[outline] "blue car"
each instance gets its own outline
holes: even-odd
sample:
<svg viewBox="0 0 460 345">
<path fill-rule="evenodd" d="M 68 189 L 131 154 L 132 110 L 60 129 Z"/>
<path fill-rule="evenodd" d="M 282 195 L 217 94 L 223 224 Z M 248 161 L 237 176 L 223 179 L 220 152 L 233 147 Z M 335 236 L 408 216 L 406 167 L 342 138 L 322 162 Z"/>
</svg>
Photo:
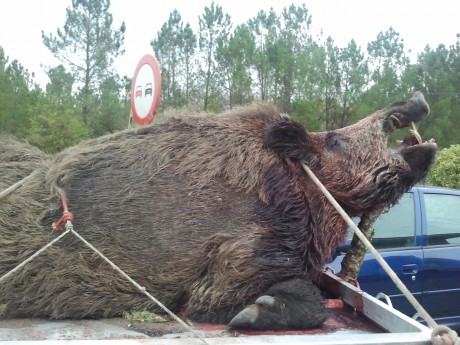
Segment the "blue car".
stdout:
<svg viewBox="0 0 460 345">
<path fill-rule="evenodd" d="M 460 190 L 416 186 L 404 195 L 399 203 L 378 218 L 374 226 L 375 233 L 372 242 L 398 276 L 436 322 L 458 330 L 460 326 Z M 361 289 L 374 296 L 381 292 L 389 296 L 393 307 L 411 317 L 418 318 L 415 310 L 395 285 L 371 253 L 366 253 L 358 280 Z M 340 271 L 344 252 L 351 242 L 352 232 L 345 243 L 340 249 L 339 254 L 329 266 L 336 272 Z"/>
</svg>

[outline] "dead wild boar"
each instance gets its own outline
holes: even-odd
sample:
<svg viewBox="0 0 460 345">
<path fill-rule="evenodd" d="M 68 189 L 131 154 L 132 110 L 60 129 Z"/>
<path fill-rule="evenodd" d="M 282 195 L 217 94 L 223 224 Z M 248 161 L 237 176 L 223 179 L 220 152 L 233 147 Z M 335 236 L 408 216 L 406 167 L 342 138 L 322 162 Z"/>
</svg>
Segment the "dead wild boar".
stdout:
<svg viewBox="0 0 460 345">
<path fill-rule="evenodd" d="M 433 141 L 418 145 L 409 135 L 398 149 L 388 148 L 387 138 L 393 131 L 423 119 L 430 111 L 422 93 L 417 92 L 410 100 L 397 102 L 346 128 L 320 133 L 308 132 L 301 124 L 278 112 L 273 105 L 263 104 L 240 108 L 217 116 L 194 115 L 171 119 L 162 124 L 127 130 L 84 142 L 52 157 L 45 156 L 24 144 L 0 145 L 0 186 L 30 174 L 29 160 L 37 173 L 19 189 L 0 201 L 0 276 L 6 273 L 58 235 L 50 226 L 63 214 L 59 193 L 65 193 L 76 230 L 149 292 L 174 311 L 180 311 L 193 320 L 214 323 L 229 323 L 233 327 L 250 327 L 262 329 L 310 328 L 321 325 L 327 316 L 320 293 L 314 284 L 325 263 L 343 239 L 347 225 L 301 168 L 300 162 L 304 160 L 351 217 L 395 204 L 402 194 L 426 175 L 438 149 Z M 0 302 L 3 306 L 3 317 L 89 318 L 117 316 L 128 310 L 161 310 L 72 235 L 67 235 L 30 263 L 0 284 Z M 18 169 L 4 169 L 12 166 L 12 156 Z"/>
</svg>

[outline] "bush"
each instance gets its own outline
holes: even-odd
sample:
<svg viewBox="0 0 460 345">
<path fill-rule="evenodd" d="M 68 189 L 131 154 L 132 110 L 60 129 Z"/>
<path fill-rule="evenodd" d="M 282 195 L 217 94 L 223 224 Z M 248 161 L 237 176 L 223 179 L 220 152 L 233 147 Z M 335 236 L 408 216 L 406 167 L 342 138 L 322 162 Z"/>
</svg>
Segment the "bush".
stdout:
<svg viewBox="0 0 460 345">
<path fill-rule="evenodd" d="M 428 182 L 433 185 L 438 186 L 450 188 L 460 189 L 460 145 L 452 145 L 448 148 L 443 149 L 438 153 L 437 157 L 437 161 L 430 173 L 428 177 Z"/>
<path fill-rule="evenodd" d="M 37 146 L 42 150 L 48 153 L 55 153 L 60 151 L 67 147 L 77 144 L 82 140 L 88 137 L 88 131 L 79 117 L 73 111 L 65 111 L 61 112 L 50 110 L 49 112 L 36 115 L 30 121 L 31 125 L 26 138 L 30 144 Z"/>
</svg>

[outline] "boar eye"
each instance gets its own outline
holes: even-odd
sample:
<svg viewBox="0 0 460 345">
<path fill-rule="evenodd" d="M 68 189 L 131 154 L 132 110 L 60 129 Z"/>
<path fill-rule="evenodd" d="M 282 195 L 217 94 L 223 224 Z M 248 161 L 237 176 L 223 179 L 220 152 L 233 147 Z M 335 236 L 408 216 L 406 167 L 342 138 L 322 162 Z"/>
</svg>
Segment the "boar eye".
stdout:
<svg viewBox="0 0 460 345">
<path fill-rule="evenodd" d="M 334 132 L 328 132 L 326 135 L 326 145 L 327 149 L 332 150 L 342 149 L 345 148 L 345 143 L 340 135 Z"/>
</svg>

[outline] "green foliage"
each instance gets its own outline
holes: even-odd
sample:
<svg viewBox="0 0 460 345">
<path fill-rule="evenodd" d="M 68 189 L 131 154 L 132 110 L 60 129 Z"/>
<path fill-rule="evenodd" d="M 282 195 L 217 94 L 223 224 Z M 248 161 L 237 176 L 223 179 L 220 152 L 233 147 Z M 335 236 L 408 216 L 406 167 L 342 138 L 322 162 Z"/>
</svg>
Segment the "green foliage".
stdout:
<svg viewBox="0 0 460 345">
<path fill-rule="evenodd" d="M 15 89 L 13 84 L 8 74 L 6 69 L 8 64 L 8 58 L 5 56 L 3 48 L 0 47 L 0 130 L 3 131 L 13 132 L 15 129 L 17 124 L 15 123 L 14 114 L 15 102 L 13 101 L 15 97 Z"/>
<path fill-rule="evenodd" d="M 420 128 L 420 134 L 425 138 L 435 138 L 439 146 L 445 148 L 452 144 L 459 144 L 458 135 L 458 129 L 460 125 L 460 72 L 460 61 L 459 57 L 460 53 L 460 48 L 457 42 L 457 44 L 448 48 L 442 44 L 434 50 L 427 46 L 423 52 L 419 55 L 417 66 L 416 64 L 418 82 L 431 108 L 430 116 L 424 121 Z"/>
<path fill-rule="evenodd" d="M 262 10 L 258 12 L 257 16 L 248 21 L 248 25 L 254 36 L 256 44 L 251 66 L 254 70 L 256 77 L 255 88 L 257 89 L 259 97 L 262 101 L 267 101 L 270 99 L 270 95 L 274 82 L 274 71 L 271 64 L 273 60 L 269 53 L 272 43 L 275 39 L 277 34 L 277 29 L 278 18 L 276 13 L 272 9 L 267 13 Z"/>
<path fill-rule="evenodd" d="M 231 108 L 236 105 L 241 105 L 250 103 L 253 99 L 252 87 L 252 79 L 250 73 L 246 67 L 251 64 L 253 58 L 255 46 L 254 36 L 246 25 L 239 25 L 235 30 L 228 40 L 222 39 L 218 40 L 218 46 L 216 52 L 216 60 L 219 64 L 222 81 L 224 88 L 228 95 L 229 107 Z"/>
<path fill-rule="evenodd" d="M 60 65 L 47 71 L 50 81 L 46 88 L 46 95 L 42 96 L 37 104 L 32 108 L 33 110 L 26 133 L 21 137 L 27 140 L 32 144 L 49 153 L 53 153 L 58 152 L 67 147 L 75 144 L 88 137 L 89 131 L 84 124 L 75 104 L 75 100 L 72 94 L 72 89 L 74 81 L 72 74 L 67 72 L 63 66 Z"/>
<path fill-rule="evenodd" d="M 153 323 L 166 322 L 167 320 L 161 316 L 156 314 L 155 313 L 144 310 L 145 311 L 127 311 L 123 312 L 122 317 L 127 320 L 132 321 L 137 321 L 149 323 Z"/>
<path fill-rule="evenodd" d="M 19 140 L 27 140 L 48 152 L 56 152 L 89 136 L 98 136 L 125 127 L 127 123 L 129 99 L 125 96 L 127 80 L 114 75 L 111 67 L 115 58 L 123 53 L 124 23 L 118 30 L 112 29 L 112 17 L 109 12 L 110 0 L 72 0 L 71 7 L 67 8 L 64 29 L 58 29 L 56 35 L 42 33 L 43 43 L 63 64 L 48 68 L 49 82 L 44 93 L 34 82 L 32 74 L 25 70 L 17 60 L 10 61 L 0 46 L 0 132 L 14 134 Z"/>
<path fill-rule="evenodd" d="M 203 13 L 199 18 L 199 50 L 203 57 L 202 75 L 201 81 L 204 89 L 204 111 L 208 110 L 215 111 L 220 109 L 222 93 L 220 80 L 217 77 L 217 69 L 216 65 L 218 44 L 225 45 L 228 39 L 231 27 L 230 15 L 224 13 L 221 6 L 217 5 L 213 1 L 210 6 L 206 6 Z"/>
<path fill-rule="evenodd" d="M 46 87 L 46 93 L 49 98 L 54 98 L 54 101 L 58 104 L 66 104 L 72 102 L 72 91 L 75 80 L 74 76 L 70 73 L 66 72 L 64 65 L 60 65 L 49 69 L 47 74 L 50 80 Z"/>
<path fill-rule="evenodd" d="M 57 35 L 51 34 L 47 35 L 42 31 L 43 44 L 64 64 L 69 66 L 73 77 L 80 87 L 79 91 L 82 104 L 82 118 L 86 125 L 88 117 L 94 112 L 93 96 L 97 93 L 101 83 L 112 75 L 111 67 L 115 58 L 124 53 L 123 47 L 125 27 L 123 22 L 118 30 L 112 29 L 113 18 L 109 11 L 110 5 L 110 0 L 72 0 L 72 6 L 66 9 L 66 20 L 63 30 L 57 29 Z"/>
<path fill-rule="evenodd" d="M 337 46 L 332 37 L 314 36 L 311 31 L 313 20 L 306 6 L 289 5 L 280 12 L 260 10 L 252 19 L 233 28 L 231 19 L 217 3 L 212 2 L 197 19 L 199 30 L 195 33 L 189 23 L 183 23 L 180 13 L 174 10 L 150 43 L 161 65 L 162 85 L 160 111 L 178 109 L 205 110 L 215 112 L 256 101 L 267 101 L 276 104 L 280 110 L 299 120 L 310 130 L 329 130 L 348 125 L 395 101 L 408 98 L 417 90 L 422 91 L 431 107 L 430 116 L 420 124 L 419 131 L 423 138 L 435 138 L 441 148 L 459 143 L 460 113 L 460 40 L 450 46 L 442 44 L 435 48 L 427 46 L 418 56 L 416 63 L 409 64 L 402 37 L 392 28 L 381 32 L 369 43 L 364 51 L 352 40 L 345 46 Z M 54 34 L 42 34 L 43 43 L 61 61 L 61 65 L 48 67 L 49 82 L 43 92 L 33 81 L 33 75 L 16 60 L 8 58 L 0 46 L 0 132 L 13 134 L 20 139 L 32 141 L 49 152 L 55 152 L 84 138 L 98 136 L 126 127 L 129 113 L 130 78 L 115 75 L 112 68 L 114 59 L 123 52 L 125 25 L 114 29 L 109 0 L 72 0 L 66 11 L 65 25 Z"/>
<path fill-rule="evenodd" d="M 110 0 L 72 0 L 72 7 L 66 8 L 66 20 L 63 30 L 57 29 L 57 35 L 50 34 L 46 35 L 42 32 L 43 43 L 58 59 L 64 63 L 69 63 L 71 71 L 77 81 L 83 83 L 85 87 L 94 89 L 100 81 L 106 77 L 114 58 L 123 53 L 124 32 L 126 30 L 124 22 L 117 31 L 112 28 L 113 18 L 109 11 L 110 5 Z"/>
<path fill-rule="evenodd" d="M 303 100 L 296 100 L 293 104 L 293 110 L 291 116 L 296 120 L 303 124 L 308 131 L 323 131 L 322 125 L 322 121 L 318 115 L 320 112 L 319 105 L 313 101 Z"/>
<path fill-rule="evenodd" d="M 401 98 L 405 88 L 401 83 L 401 77 L 408 67 L 409 61 L 405 54 L 403 41 L 398 33 L 391 26 L 387 31 L 379 33 L 376 39 L 368 44 L 367 48 L 370 59 L 370 65 L 372 68 L 370 72 L 370 76 L 373 83 L 369 91 L 373 94 L 373 100 L 375 109 L 379 109 L 387 105 L 389 100 L 393 101 Z M 411 89 L 414 86 L 410 85 Z"/>
<path fill-rule="evenodd" d="M 325 75 L 321 84 L 324 89 L 324 112 L 323 119 L 327 130 L 343 127 L 349 124 L 356 114 L 356 110 L 361 104 L 367 83 L 369 71 L 368 62 L 354 40 L 350 41 L 346 48 L 340 48 L 334 45 L 333 39 L 329 37 L 326 42 L 325 53 Z"/>
<path fill-rule="evenodd" d="M 448 148 L 443 149 L 438 153 L 437 157 L 437 161 L 435 165 L 432 169 L 428 177 L 429 183 L 438 186 L 446 187 L 451 188 L 460 189 L 460 145 L 456 144 L 457 145 L 452 145 Z"/>
<path fill-rule="evenodd" d="M 193 80 L 193 67 L 191 59 L 196 47 L 196 37 L 189 24 L 184 26 L 181 16 L 176 9 L 170 15 L 168 20 L 161 28 L 155 39 L 151 41 L 151 45 L 161 66 L 162 83 L 161 108 L 164 109 L 171 106 L 176 107 L 180 107 L 186 104 L 190 100 L 190 96 Z"/>
<path fill-rule="evenodd" d="M 13 134 L 19 138 L 23 137 L 29 126 L 29 119 L 32 113 L 31 109 L 36 105 L 42 95 L 41 91 L 33 81 L 33 74 L 30 74 L 17 60 L 9 61 L 4 52 L 2 47 L 0 47 L 0 132 L 5 132 Z"/>
<path fill-rule="evenodd" d="M 88 121 L 89 129 L 91 137 L 96 137 L 125 128 L 126 128 L 128 121 L 128 117 L 129 111 L 120 106 L 120 96 L 122 92 L 122 88 L 119 81 L 115 78 L 109 78 L 101 84 L 100 94 L 96 101 L 98 103 L 96 107 L 97 112 L 92 115 Z"/>
<path fill-rule="evenodd" d="M 52 108 L 53 107 L 45 107 L 42 112 L 31 119 L 31 125 L 26 138 L 30 143 L 49 153 L 55 153 L 60 151 L 65 148 L 76 144 L 83 139 L 88 137 L 88 131 L 79 117 L 74 111 L 66 110 L 62 112 Z"/>
</svg>

